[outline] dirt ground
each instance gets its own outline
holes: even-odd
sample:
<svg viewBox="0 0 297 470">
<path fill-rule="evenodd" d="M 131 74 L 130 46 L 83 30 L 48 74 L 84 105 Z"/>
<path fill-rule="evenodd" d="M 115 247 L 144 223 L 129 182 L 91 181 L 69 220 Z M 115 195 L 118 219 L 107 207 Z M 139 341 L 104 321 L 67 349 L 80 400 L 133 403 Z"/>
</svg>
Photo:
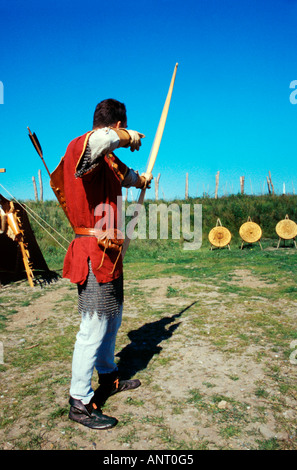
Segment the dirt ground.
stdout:
<svg viewBox="0 0 297 470">
<path fill-rule="evenodd" d="M 296 324 L 296 302 L 281 300 L 274 301 L 272 306 L 267 300 L 269 294 L 276 286 L 259 279 L 246 270 L 234 270 L 232 279 L 228 282 L 230 293 L 222 292 L 216 282 L 200 282 L 177 276 L 139 280 L 131 279 L 125 282 L 125 306 L 123 322 L 117 344 L 116 356 L 120 368 L 127 377 L 138 377 L 143 385 L 138 389 L 111 397 L 104 408 L 104 413 L 117 417 L 119 423 L 115 428 L 105 431 L 89 430 L 68 419 L 68 398 L 71 373 L 71 356 L 79 321 L 76 311 L 76 290 L 64 279 L 41 288 L 30 289 L 25 282 L 1 287 L 2 304 L 12 302 L 15 309 L 0 337 L 3 348 L 0 397 L 1 411 L 0 448 L 8 450 L 19 449 L 150 450 L 167 449 L 194 450 L 282 448 L 296 450 L 296 371 L 297 367 L 284 352 L 283 343 L 272 342 L 269 335 L 269 326 L 258 320 L 269 307 L 282 312 L 282 322 Z M 246 287 L 254 291 L 248 300 L 235 290 Z M 255 323 L 250 322 L 254 314 Z"/>
</svg>

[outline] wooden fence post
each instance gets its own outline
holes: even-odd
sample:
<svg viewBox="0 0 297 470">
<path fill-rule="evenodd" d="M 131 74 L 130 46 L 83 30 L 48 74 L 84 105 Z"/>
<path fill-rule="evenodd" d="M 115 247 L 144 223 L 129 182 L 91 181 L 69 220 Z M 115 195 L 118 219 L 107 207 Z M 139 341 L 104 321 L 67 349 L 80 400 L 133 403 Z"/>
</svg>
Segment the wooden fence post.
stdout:
<svg viewBox="0 0 297 470">
<path fill-rule="evenodd" d="M 240 178 L 241 194 L 244 194 L 244 182 L 245 178 L 246 177 L 242 176 Z"/>
<path fill-rule="evenodd" d="M 185 198 L 187 201 L 188 197 L 188 173 L 186 173 L 186 179 L 185 194 Z"/>
<path fill-rule="evenodd" d="M 271 191 L 270 184 L 268 176 L 266 177 L 267 181 L 268 189 L 268 193 L 271 194 Z"/>
<path fill-rule="evenodd" d="M 38 170 L 39 183 L 40 191 L 40 201 L 43 201 L 43 186 L 42 179 L 41 170 Z"/>
<path fill-rule="evenodd" d="M 38 201 L 38 195 L 36 183 L 35 178 L 36 177 L 32 176 L 33 188 L 34 188 L 35 200 Z"/>
<path fill-rule="evenodd" d="M 219 180 L 219 176 L 220 172 L 218 171 L 216 174 L 216 179 L 215 194 L 215 199 L 217 199 L 218 195 Z"/>
<path fill-rule="evenodd" d="M 274 186 L 272 182 L 271 176 L 271 172 L 269 170 L 269 179 L 272 192 L 273 196 L 274 194 Z"/>
<path fill-rule="evenodd" d="M 155 184 L 155 199 L 158 200 L 159 188 L 160 173 L 159 172 L 157 179 L 156 177 L 154 178 Z"/>
</svg>

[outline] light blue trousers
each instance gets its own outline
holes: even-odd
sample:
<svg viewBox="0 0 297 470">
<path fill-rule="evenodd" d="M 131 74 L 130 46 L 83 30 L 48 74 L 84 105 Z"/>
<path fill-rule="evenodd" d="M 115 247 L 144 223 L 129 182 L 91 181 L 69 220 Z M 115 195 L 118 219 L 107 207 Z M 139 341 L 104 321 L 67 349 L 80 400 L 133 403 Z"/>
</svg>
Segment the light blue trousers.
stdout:
<svg viewBox="0 0 297 470">
<path fill-rule="evenodd" d="M 118 368 L 114 361 L 115 346 L 117 333 L 122 321 L 122 313 L 123 307 L 122 305 L 120 314 L 111 317 L 101 316 L 99 319 L 96 313 L 91 316 L 87 314 L 82 315 L 79 332 L 77 333 L 72 362 L 72 377 L 70 391 L 71 397 L 80 400 L 85 404 L 89 403 L 94 394 L 91 384 L 92 376 L 95 368 L 99 374 L 110 373 Z"/>
</svg>

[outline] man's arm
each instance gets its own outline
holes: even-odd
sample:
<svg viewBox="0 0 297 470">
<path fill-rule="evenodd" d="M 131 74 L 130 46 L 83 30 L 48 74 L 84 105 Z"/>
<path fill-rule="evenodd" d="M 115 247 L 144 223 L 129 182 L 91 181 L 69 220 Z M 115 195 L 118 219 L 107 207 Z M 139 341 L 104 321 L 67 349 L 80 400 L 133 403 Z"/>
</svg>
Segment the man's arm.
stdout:
<svg viewBox="0 0 297 470">
<path fill-rule="evenodd" d="M 84 153 L 77 164 L 76 173 L 76 177 L 81 177 L 93 170 L 100 162 L 104 156 L 114 151 L 116 148 L 123 147 L 129 148 L 130 146 L 131 151 L 138 150 L 141 145 L 141 139 L 144 135 L 135 131 L 123 129 L 116 129 L 114 128 L 107 127 L 103 128 L 97 129 L 90 134 L 86 148 Z"/>
<path fill-rule="evenodd" d="M 98 158 L 103 157 L 107 154 L 112 152 L 120 146 L 121 139 L 119 134 L 112 129 L 108 127 L 104 127 L 106 128 L 101 128 L 94 131 L 90 136 L 88 141 L 88 145 L 90 150 L 90 161 L 92 162 Z M 128 140 L 129 136 L 127 135 L 126 139 Z"/>
<path fill-rule="evenodd" d="M 94 160 L 94 159 L 112 152 L 117 148 L 122 147 L 130 147 L 131 151 L 139 150 L 141 143 L 141 139 L 145 137 L 144 135 L 136 131 L 120 128 L 118 129 L 107 127 L 95 130 L 91 135 L 88 142 L 91 150 L 91 159 Z"/>
</svg>

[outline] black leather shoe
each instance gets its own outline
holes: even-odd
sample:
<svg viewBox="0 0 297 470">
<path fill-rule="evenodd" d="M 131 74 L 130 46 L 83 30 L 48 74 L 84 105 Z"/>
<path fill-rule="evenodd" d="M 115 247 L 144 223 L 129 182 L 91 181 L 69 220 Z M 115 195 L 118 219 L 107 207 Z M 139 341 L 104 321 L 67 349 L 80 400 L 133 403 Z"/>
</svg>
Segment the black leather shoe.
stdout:
<svg viewBox="0 0 297 470">
<path fill-rule="evenodd" d="M 115 426 L 118 422 L 116 418 L 110 417 L 106 415 L 102 414 L 101 410 L 92 402 L 88 405 L 84 405 L 81 401 L 70 397 L 69 402 L 71 406 L 69 413 L 69 418 L 74 421 L 79 423 L 89 428 L 101 430 L 105 429 L 109 429 Z"/>
<path fill-rule="evenodd" d="M 140 380 L 136 379 L 133 379 L 129 380 L 117 380 L 113 383 L 113 387 L 111 392 L 110 395 L 114 395 L 115 394 L 124 391 L 126 391 L 138 388 L 141 384 Z"/>
<path fill-rule="evenodd" d="M 115 372 L 104 374 L 99 374 L 99 386 L 94 395 L 94 401 L 98 407 L 103 406 L 108 398 L 109 397 L 117 393 L 134 389 L 138 388 L 141 384 L 140 380 L 136 379 L 126 380 L 119 380 L 118 375 L 118 371 L 113 371 Z"/>
</svg>

